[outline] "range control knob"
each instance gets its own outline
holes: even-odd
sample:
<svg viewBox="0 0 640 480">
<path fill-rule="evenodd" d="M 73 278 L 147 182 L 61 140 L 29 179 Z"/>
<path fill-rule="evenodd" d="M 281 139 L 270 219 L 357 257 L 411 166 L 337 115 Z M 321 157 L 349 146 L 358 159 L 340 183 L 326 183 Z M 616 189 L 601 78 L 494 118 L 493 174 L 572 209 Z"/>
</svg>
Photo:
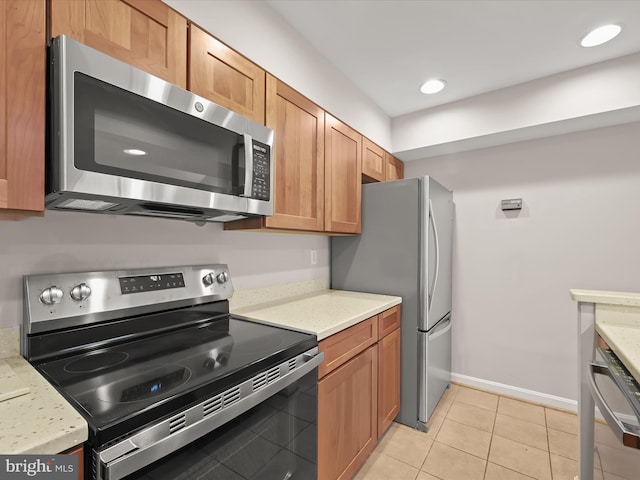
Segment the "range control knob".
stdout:
<svg viewBox="0 0 640 480">
<path fill-rule="evenodd" d="M 55 286 L 51 286 L 42 291 L 39 298 L 42 303 L 46 305 L 53 305 L 58 303 L 62 300 L 63 296 L 62 290 Z"/>
<path fill-rule="evenodd" d="M 223 284 L 227 282 L 229 278 L 229 277 L 228 273 L 223 271 L 216 276 L 216 279 L 219 284 Z"/>
<path fill-rule="evenodd" d="M 82 283 L 73 287 L 70 293 L 71 298 L 76 301 L 82 301 L 87 299 L 91 294 L 91 289 L 86 283 Z"/>
<path fill-rule="evenodd" d="M 214 274 L 212 273 L 207 273 L 202 279 L 203 284 L 207 287 L 211 286 L 214 283 L 215 279 Z"/>
</svg>

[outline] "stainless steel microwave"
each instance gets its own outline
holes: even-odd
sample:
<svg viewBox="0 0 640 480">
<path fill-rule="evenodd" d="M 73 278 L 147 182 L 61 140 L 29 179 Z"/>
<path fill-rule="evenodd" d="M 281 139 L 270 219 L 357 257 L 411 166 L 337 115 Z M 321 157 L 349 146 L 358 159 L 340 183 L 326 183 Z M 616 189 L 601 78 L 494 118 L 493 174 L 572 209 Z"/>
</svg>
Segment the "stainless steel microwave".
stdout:
<svg viewBox="0 0 640 480">
<path fill-rule="evenodd" d="M 47 209 L 176 218 L 199 222 L 222 222 L 262 215 L 271 215 L 273 211 L 273 131 L 268 128 L 190 92 L 63 36 L 52 39 L 49 50 L 49 93 L 50 103 L 45 205 Z"/>
</svg>

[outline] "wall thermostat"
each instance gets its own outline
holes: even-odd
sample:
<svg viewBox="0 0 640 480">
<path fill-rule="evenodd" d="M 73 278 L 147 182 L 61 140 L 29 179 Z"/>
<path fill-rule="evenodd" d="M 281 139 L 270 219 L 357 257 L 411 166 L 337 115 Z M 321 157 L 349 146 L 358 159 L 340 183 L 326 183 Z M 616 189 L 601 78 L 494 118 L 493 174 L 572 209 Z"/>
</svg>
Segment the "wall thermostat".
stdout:
<svg viewBox="0 0 640 480">
<path fill-rule="evenodd" d="M 501 208 L 503 211 L 508 210 L 518 210 L 522 209 L 522 198 L 517 198 L 515 199 L 506 199 L 501 201 Z"/>
</svg>

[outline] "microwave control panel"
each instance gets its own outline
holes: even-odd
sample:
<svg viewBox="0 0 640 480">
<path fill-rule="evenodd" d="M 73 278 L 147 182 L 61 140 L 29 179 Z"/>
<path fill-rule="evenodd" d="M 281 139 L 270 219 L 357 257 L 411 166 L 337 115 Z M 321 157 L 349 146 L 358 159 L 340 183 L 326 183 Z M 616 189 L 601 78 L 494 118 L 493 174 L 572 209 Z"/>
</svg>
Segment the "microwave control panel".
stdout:
<svg viewBox="0 0 640 480">
<path fill-rule="evenodd" d="M 268 201 L 270 198 L 271 173 L 270 162 L 270 146 L 257 141 L 253 139 L 252 151 L 253 149 L 253 170 L 252 193 L 251 198 Z"/>
</svg>

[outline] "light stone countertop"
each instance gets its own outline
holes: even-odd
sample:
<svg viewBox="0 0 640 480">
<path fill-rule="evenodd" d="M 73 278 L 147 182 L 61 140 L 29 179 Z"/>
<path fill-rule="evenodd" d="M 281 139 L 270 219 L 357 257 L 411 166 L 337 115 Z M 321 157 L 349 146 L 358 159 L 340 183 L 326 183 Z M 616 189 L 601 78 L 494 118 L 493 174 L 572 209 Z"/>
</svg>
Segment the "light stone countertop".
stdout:
<svg viewBox="0 0 640 480">
<path fill-rule="evenodd" d="M 596 304 L 596 330 L 611 348 L 616 355 L 631 373 L 636 380 L 640 382 L 640 307 L 633 307 L 618 305 L 600 304 Z"/>
<path fill-rule="evenodd" d="M 232 308 L 231 313 L 237 316 L 260 322 L 315 334 L 319 341 L 370 317 L 401 303 L 402 297 L 336 290 L 321 290 L 314 292 L 240 308 Z"/>
<path fill-rule="evenodd" d="M 55 454 L 69 449 L 86 441 L 88 433 L 87 422 L 19 353 L 19 341 L 17 332 L 0 328 L 0 358 L 11 372 L 12 381 L 18 380 L 21 385 L 27 387 L 29 392 L 0 402 L 0 454 Z"/>
<path fill-rule="evenodd" d="M 640 307 L 640 293 L 619 292 L 607 291 L 600 291 L 576 289 L 571 289 L 570 292 L 572 300 L 582 302 L 601 304 L 618 305 L 622 305 Z"/>
<path fill-rule="evenodd" d="M 602 291 L 581 290 L 572 289 L 570 291 L 572 300 L 595 304 L 595 312 L 596 330 L 639 383 L 640 381 L 640 293 L 633 293 Z"/>
</svg>

